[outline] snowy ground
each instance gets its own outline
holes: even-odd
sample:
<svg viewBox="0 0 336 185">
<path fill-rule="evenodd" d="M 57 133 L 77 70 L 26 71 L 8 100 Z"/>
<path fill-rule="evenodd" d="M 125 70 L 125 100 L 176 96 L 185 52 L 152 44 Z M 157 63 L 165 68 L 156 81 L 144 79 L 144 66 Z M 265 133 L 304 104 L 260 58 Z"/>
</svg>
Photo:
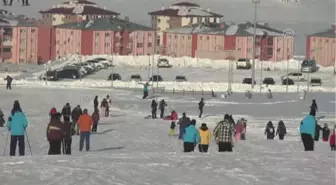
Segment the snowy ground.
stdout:
<svg viewBox="0 0 336 185">
<path fill-rule="evenodd" d="M 201 96 L 190 97 L 163 95 L 169 106 L 169 110 L 176 109 L 180 114 L 184 111 L 193 118 L 197 119 L 198 126 L 204 121 L 212 129 L 217 121 L 221 120 L 224 113 L 232 113 L 236 119 L 242 117 L 248 118 L 248 131 L 247 140 L 236 143 L 233 153 L 217 154 L 215 145 L 212 140 L 209 154 L 194 153 L 190 154 L 183 154 L 180 142 L 175 138 L 168 138 L 169 123 L 161 120 L 144 120 L 144 116 L 149 114 L 150 100 L 141 100 L 141 94 L 130 91 L 97 89 L 93 90 L 76 89 L 16 88 L 11 92 L 0 90 L 1 101 L 0 106 L 7 116 L 14 100 L 18 99 L 30 122 L 27 130 L 34 156 L 12 158 L 0 157 L 0 177 L 2 185 L 21 185 L 22 183 L 40 185 L 107 185 L 141 185 L 149 184 L 166 185 L 214 185 L 218 184 L 243 185 L 257 184 L 262 185 L 278 185 L 289 184 L 302 185 L 335 184 L 335 153 L 331 152 L 327 143 L 320 142 L 316 143 L 316 152 L 302 152 L 303 148 L 299 138 L 297 129 L 302 118 L 307 112 L 312 98 L 316 98 L 319 106 L 319 114 L 327 117 L 319 123 L 327 122 L 331 127 L 335 122 L 335 93 L 310 93 L 306 101 L 298 101 L 295 94 L 274 93 L 275 100 L 268 100 L 263 96 L 256 94 L 252 100 L 244 100 L 241 94 L 236 94 L 225 101 L 206 97 L 206 105 L 204 118 L 198 120 L 196 105 Z M 79 104 L 91 112 L 93 107 L 92 102 L 95 95 L 102 97 L 109 93 L 112 97 L 112 117 L 102 119 L 98 128 L 98 133 L 91 136 L 91 152 L 78 152 L 78 136 L 73 136 L 73 156 L 46 156 L 48 145 L 45 136 L 45 131 L 48 121 L 48 112 L 53 105 L 59 109 L 68 101 L 73 106 Z M 268 142 L 263 134 L 264 126 L 269 119 L 275 123 L 281 119 L 285 121 L 288 131 L 288 135 L 283 142 L 276 140 Z M 6 135 L 6 128 L 0 128 L 0 140 L 5 142 Z M 0 142 L 0 149 L 4 148 L 4 142 Z M 27 146 L 26 155 L 30 154 Z"/>
</svg>

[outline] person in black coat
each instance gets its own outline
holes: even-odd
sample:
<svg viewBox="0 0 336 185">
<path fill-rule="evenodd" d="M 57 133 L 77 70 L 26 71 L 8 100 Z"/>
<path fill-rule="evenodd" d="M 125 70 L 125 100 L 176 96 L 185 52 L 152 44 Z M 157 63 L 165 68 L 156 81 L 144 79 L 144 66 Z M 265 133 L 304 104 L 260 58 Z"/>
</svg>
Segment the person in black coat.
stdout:
<svg viewBox="0 0 336 185">
<path fill-rule="evenodd" d="M 325 123 L 323 128 L 322 129 L 322 138 L 324 142 L 325 142 L 329 141 L 330 131 L 329 127 L 328 129 L 328 125 L 329 124 Z"/>
<path fill-rule="evenodd" d="M 98 101 L 98 96 L 95 96 L 94 101 L 94 110 L 98 109 L 99 102 Z"/>
<path fill-rule="evenodd" d="M 310 111 L 310 115 L 316 116 L 316 112 L 318 111 L 318 107 L 315 99 L 312 100 L 312 105 L 310 106 L 311 110 Z"/>
<path fill-rule="evenodd" d="M 157 107 L 158 105 L 155 100 L 152 100 L 151 106 L 152 112 L 152 118 L 155 119 L 157 118 L 157 112 L 156 114 L 157 110 Z"/>
<path fill-rule="evenodd" d="M 7 82 L 6 87 L 7 90 L 11 90 L 11 86 L 13 78 L 8 75 L 7 76 L 4 80 L 8 81 Z"/>
<path fill-rule="evenodd" d="M 286 129 L 286 127 L 283 121 L 281 119 L 278 124 L 277 131 L 276 130 L 276 135 L 280 136 L 279 137 L 279 140 L 283 140 L 285 135 L 287 134 Z"/>
<path fill-rule="evenodd" d="M 315 138 L 314 139 L 315 141 L 319 141 L 320 136 L 320 132 L 322 129 L 323 128 L 319 125 L 317 124 L 319 123 L 316 123 L 315 134 Z"/>
<path fill-rule="evenodd" d="M 77 122 L 79 118 L 82 114 L 82 110 L 80 106 L 81 105 L 76 105 L 78 106 L 73 109 L 71 115 L 74 129 L 76 126 L 76 134 L 79 135 L 79 127 L 77 123 Z"/>
<path fill-rule="evenodd" d="M 160 118 L 163 118 L 164 116 L 165 107 L 167 106 L 167 105 L 164 99 L 163 98 L 160 102 L 159 109 L 160 107 Z"/>
<path fill-rule="evenodd" d="M 201 98 L 201 100 L 198 104 L 199 110 L 199 118 L 201 118 L 203 113 L 203 109 L 205 104 L 204 102 L 204 98 Z"/>
<path fill-rule="evenodd" d="M 4 115 L 1 109 L 0 110 L 0 127 L 3 127 L 5 122 Z"/>
<path fill-rule="evenodd" d="M 65 103 L 67 104 L 62 108 L 62 112 L 61 113 L 63 117 L 63 120 L 66 121 L 70 121 L 71 111 L 71 107 L 69 103 Z"/>
<path fill-rule="evenodd" d="M 270 121 L 269 121 L 266 126 L 265 131 L 265 135 L 266 135 L 268 140 L 273 140 L 275 136 L 275 130 L 272 122 Z"/>
</svg>

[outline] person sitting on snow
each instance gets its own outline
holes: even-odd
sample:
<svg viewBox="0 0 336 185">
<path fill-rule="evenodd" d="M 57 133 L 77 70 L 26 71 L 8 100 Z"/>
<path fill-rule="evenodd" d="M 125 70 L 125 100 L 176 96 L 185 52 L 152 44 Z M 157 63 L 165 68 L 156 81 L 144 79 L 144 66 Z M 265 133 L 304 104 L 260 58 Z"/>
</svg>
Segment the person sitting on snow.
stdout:
<svg viewBox="0 0 336 185">
<path fill-rule="evenodd" d="M 170 116 L 167 116 L 163 119 L 166 120 L 175 120 L 173 121 L 178 120 L 178 116 L 176 112 L 177 111 L 172 110 L 174 111 L 172 111 Z"/>
</svg>

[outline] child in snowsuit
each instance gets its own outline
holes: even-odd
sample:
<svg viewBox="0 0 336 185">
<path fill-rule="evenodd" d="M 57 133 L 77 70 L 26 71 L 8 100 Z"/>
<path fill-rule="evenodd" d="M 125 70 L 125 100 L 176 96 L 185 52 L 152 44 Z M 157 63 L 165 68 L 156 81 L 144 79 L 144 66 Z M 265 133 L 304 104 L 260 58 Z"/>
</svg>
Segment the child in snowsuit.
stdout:
<svg viewBox="0 0 336 185">
<path fill-rule="evenodd" d="M 336 147 L 335 143 L 336 135 L 335 130 L 334 130 L 330 138 L 330 142 L 329 140 L 330 144 L 330 146 L 332 151 L 336 151 Z"/>
<path fill-rule="evenodd" d="M 210 131 L 209 131 L 207 126 L 206 123 L 202 123 L 201 127 L 199 129 L 200 136 L 201 140 L 198 146 L 199 146 L 199 152 L 203 153 L 204 152 L 208 152 L 209 145 L 211 136 Z"/>
<path fill-rule="evenodd" d="M 4 115 L 1 109 L 0 110 L 0 127 L 3 127 L 5 122 L 4 117 Z"/>
<path fill-rule="evenodd" d="M 328 127 L 328 125 L 329 124 L 325 123 L 323 128 L 322 129 L 322 138 L 324 142 L 327 142 L 329 140 L 330 130 Z"/>
<path fill-rule="evenodd" d="M 246 140 L 246 133 L 247 127 L 246 129 L 247 125 L 247 120 L 244 119 L 244 118 L 240 118 L 242 119 L 240 120 L 243 125 L 243 130 L 241 134 L 241 140 Z"/>
<path fill-rule="evenodd" d="M 100 118 L 99 114 L 99 110 L 97 109 L 96 108 L 92 115 L 93 122 L 92 131 L 93 132 L 97 132 L 97 130 L 98 122 Z"/>
<path fill-rule="evenodd" d="M 170 127 L 169 136 L 174 136 L 175 135 L 175 131 L 176 125 L 175 121 L 172 121 Z"/>
<path fill-rule="evenodd" d="M 285 135 L 287 134 L 285 125 L 283 121 L 281 119 L 278 124 L 277 131 L 276 130 L 276 135 L 279 135 L 279 140 L 283 140 Z"/>
<path fill-rule="evenodd" d="M 275 136 L 275 130 L 273 125 L 271 121 L 269 121 L 266 126 L 265 131 L 265 135 L 266 135 L 268 140 L 273 140 Z"/>
</svg>

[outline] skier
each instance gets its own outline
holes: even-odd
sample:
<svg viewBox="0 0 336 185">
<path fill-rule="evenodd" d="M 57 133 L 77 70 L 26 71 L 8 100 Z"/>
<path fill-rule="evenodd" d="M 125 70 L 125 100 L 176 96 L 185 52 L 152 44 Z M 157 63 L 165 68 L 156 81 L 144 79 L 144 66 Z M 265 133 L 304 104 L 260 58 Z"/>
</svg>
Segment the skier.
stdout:
<svg viewBox="0 0 336 185">
<path fill-rule="evenodd" d="M 318 107 L 315 99 L 312 100 L 312 105 L 310 106 L 311 110 L 310 111 L 310 115 L 316 116 L 316 112 L 318 111 Z"/>
<path fill-rule="evenodd" d="M 98 101 L 98 96 L 95 96 L 94 101 L 94 110 L 98 109 L 99 102 Z"/>
<path fill-rule="evenodd" d="M 224 120 L 219 122 L 215 128 L 214 127 L 213 133 L 215 140 L 218 146 L 218 151 L 221 152 L 232 152 L 233 142 L 232 140 L 234 132 L 234 128 L 230 121 L 230 117 L 227 113 L 224 117 Z"/>
<path fill-rule="evenodd" d="M 93 122 L 92 131 L 93 132 L 97 132 L 97 128 L 100 117 L 99 114 L 99 110 L 97 109 L 95 109 L 92 115 Z"/>
<path fill-rule="evenodd" d="M 4 80 L 8 81 L 7 82 L 6 87 L 7 90 L 11 90 L 12 89 L 11 86 L 13 78 L 8 75 L 7 76 Z"/>
<path fill-rule="evenodd" d="M 184 111 L 182 118 L 181 117 L 178 123 L 179 127 L 179 139 L 183 139 L 183 134 L 184 130 L 190 123 L 190 118 L 186 116 L 186 114 Z"/>
<path fill-rule="evenodd" d="M 149 83 L 148 82 L 144 84 L 143 91 L 143 98 L 141 99 L 146 99 L 148 96 L 148 91 Z"/>
<path fill-rule="evenodd" d="M 175 131 L 176 125 L 175 121 L 172 121 L 170 127 L 169 136 L 174 136 L 175 135 Z"/>
<path fill-rule="evenodd" d="M 184 152 L 193 152 L 195 147 L 200 141 L 201 140 L 199 131 L 197 130 L 195 126 L 196 124 L 196 120 L 192 119 L 190 123 L 184 130 L 183 138 L 184 144 Z"/>
<path fill-rule="evenodd" d="M 331 151 L 336 151 L 336 147 L 335 142 L 336 136 L 335 129 L 330 137 L 330 141 L 329 141 L 331 149 Z"/>
<path fill-rule="evenodd" d="M 202 123 L 201 127 L 199 128 L 200 138 L 201 138 L 200 142 L 198 146 L 199 146 L 199 151 L 203 153 L 203 152 L 206 153 L 208 152 L 209 145 L 211 137 L 210 131 L 209 130 L 206 124 L 207 123 Z"/>
<path fill-rule="evenodd" d="M 70 121 L 71 111 L 71 107 L 69 103 L 65 103 L 67 104 L 62 108 L 62 112 L 61 113 L 63 116 L 63 120 L 66 121 Z"/>
<path fill-rule="evenodd" d="M 270 121 L 269 121 L 266 126 L 265 131 L 265 135 L 266 135 L 268 140 L 273 140 L 275 135 L 275 130 L 272 122 Z"/>
<path fill-rule="evenodd" d="M 327 142 L 329 140 L 330 130 L 328 127 L 328 125 L 329 124 L 325 123 L 323 128 L 322 129 L 322 138 L 324 142 Z"/>
<path fill-rule="evenodd" d="M 302 121 L 300 125 L 300 130 L 301 138 L 306 152 L 307 151 L 313 151 L 314 149 L 314 141 L 316 125 L 316 120 L 314 116 L 312 115 L 307 115 Z"/>
<path fill-rule="evenodd" d="M 157 111 L 157 106 L 158 106 L 155 100 L 152 100 L 151 106 L 152 114 L 152 119 L 156 119 L 157 117 L 156 113 Z"/>
<path fill-rule="evenodd" d="M 80 106 L 81 105 L 77 105 L 77 107 L 75 107 L 72 111 L 71 115 L 73 124 L 73 127 L 77 129 L 74 130 L 76 130 L 76 134 L 79 135 L 79 128 L 77 124 L 77 122 L 79 118 L 82 114 L 82 110 Z"/>
<path fill-rule="evenodd" d="M 5 122 L 4 115 L 1 109 L 0 110 L 0 127 L 3 127 Z"/>
<path fill-rule="evenodd" d="M 88 115 L 88 110 L 84 108 L 83 113 L 80 117 L 78 121 L 78 125 L 80 128 L 80 146 L 79 150 L 82 151 L 84 145 L 84 141 L 85 139 L 86 147 L 86 151 L 89 151 L 90 149 L 90 136 L 91 126 L 93 125 L 93 121 L 91 116 Z"/>
<path fill-rule="evenodd" d="M 201 118 L 203 113 L 203 109 L 205 104 L 204 102 L 204 98 L 201 98 L 201 100 L 198 104 L 199 110 L 199 118 Z"/>
<path fill-rule="evenodd" d="M 63 124 L 64 124 L 65 133 L 64 138 L 62 142 L 63 150 L 63 154 L 71 155 L 71 149 L 72 139 L 72 135 L 74 135 L 76 131 L 75 132 L 74 125 L 69 121 L 71 120 L 64 120 Z"/>
<path fill-rule="evenodd" d="M 11 115 L 8 119 L 8 123 L 7 125 L 8 129 L 11 133 L 10 148 L 10 156 L 15 156 L 16 148 L 18 142 L 19 148 L 19 155 L 24 157 L 25 153 L 25 139 L 24 137 L 25 131 L 28 125 L 28 123 L 27 119 L 20 106 L 19 100 L 15 100 L 14 103 L 13 108 L 11 111 Z"/>
<path fill-rule="evenodd" d="M 252 94 L 248 89 L 245 93 L 245 99 L 251 99 L 252 98 Z"/>
<path fill-rule="evenodd" d="M 235 126 L 235 140 L 237 141 L 241 140 L 241 135 L 244 129 L 244 126 L 242 122 L 241 121 L 240 119 Z"/>
<path fill-rule="evenodd" d="M 60 155 L 61 153 L 61 147 L 62 141 L 64 138 L 66 134 L 66 131 L 64 126 L 60 119 L 62 117 L 61 113 L 57 113 L 52 115 L 51 114 L 51 119 L 47 127 L 47 139 L 49 143 L 49 148 L 48 155 Z"/>
<path fill-rule="evenodd" d="M 268 89 L 268 92 L 267 97 L 270 99 L 274 98 L 273 97 L 272 93 L 270 89 Z"/>
<path fill-rule="evenodd" d="M 163 98 L 160 102 L 159 106 L 160 110 L 160 118 L 164 118 L 164 114 L 165 108 L 167 105 L 164 99 Z"/>
<path fill-rule="evenodd" d="M 246 140 L 246 136 L 247 124 L 247 120 L 246 120 L 243 118 L 241 118 L 241 122 L 243 125 L 243 130 L 241 134 L 241 140 Z"/>
<path fill-rule="evenodd" d="M 101 103 L 101 108 L 102 112 L 101 110 L 103 116 L 108 117 L 109 113 L 109 111 L 108 113 L 109 109 L 108 106 L 109 108 L 108 101 L 104 98 Z"/>
<path fill-rule="evenodd" d="M 276 135 L 279 135 L 279 140 L 283 140 L 285 135 L 287 134 L 286 129 L 286 127 L 283 121 L 281 119 L 278 124 L 277 131 L 276 130 Z"/>
<path fill-rule="evenodd" d="M 315 135 L 314 139 L 315 141 L 319 141 L 320 136 L 320 132 L 322 129 L 322 128 L 318 123 L 316 120 L 315 129 Z M 311 113 L 314 114 L 313 112 Z M 316 115 L 312 115 L 314 116 Z"/>
</svg>

